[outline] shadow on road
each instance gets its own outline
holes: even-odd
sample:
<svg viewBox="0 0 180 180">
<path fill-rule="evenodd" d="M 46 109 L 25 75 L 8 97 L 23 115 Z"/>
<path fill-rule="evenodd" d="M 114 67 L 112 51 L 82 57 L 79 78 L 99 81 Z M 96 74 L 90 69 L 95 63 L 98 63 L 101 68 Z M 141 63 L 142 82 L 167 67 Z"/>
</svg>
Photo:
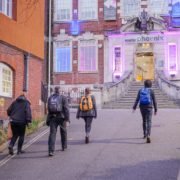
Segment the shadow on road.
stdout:
<svg viewBox="0 0 180 180">
<path fill-rule="evenodd" d="M 145 144 L 145 142 L 137 142 L 138 140 L 142 140 L 142 138 L 118 138 L 116 139 L 94 139 L 90 140 L 91 145 L 92 144 L 95 143 L 100 144 L 98 143 L 108 144 L 112 143 L 113 144 L 119 143 L 120 144 Z M 69 139 L 68 144 L 73 145 L 80 145 L 84 144 L 84 140 L 70 140 Z"/>
<path fill-rule="evenodd" d="M 178 175 L 180 168 L 180 160 L 174 159 L 170 160 L 154 161 L 147 162 L 143 162 L 138 164 L 116 168 L 112 168 L 103 172 L 103 175 L 99 175 L 97 176 L 92 174 L 92 176 L 86 177 L 86 179 L 107 180 L 117 180 L 115 179 L 122 180 L 177 180 L 178 179 Z"/>
</svg>

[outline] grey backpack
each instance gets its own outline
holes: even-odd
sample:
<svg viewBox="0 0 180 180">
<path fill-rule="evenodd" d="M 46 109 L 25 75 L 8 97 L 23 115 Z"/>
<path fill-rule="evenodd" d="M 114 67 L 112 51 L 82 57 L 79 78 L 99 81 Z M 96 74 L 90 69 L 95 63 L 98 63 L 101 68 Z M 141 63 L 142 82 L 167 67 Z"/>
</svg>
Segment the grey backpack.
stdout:
<svg viewBox="0 0 180 180">
<path fill-rule="evenodd" d="M 51 95 L 48 101 L 48 109 L 49 113 L 56 114 L 60 113 L 61 111 L 62 113 L 62 96 L 61 96 L 57 94 L 52 94 L 54 95 Z"/>
</svg>

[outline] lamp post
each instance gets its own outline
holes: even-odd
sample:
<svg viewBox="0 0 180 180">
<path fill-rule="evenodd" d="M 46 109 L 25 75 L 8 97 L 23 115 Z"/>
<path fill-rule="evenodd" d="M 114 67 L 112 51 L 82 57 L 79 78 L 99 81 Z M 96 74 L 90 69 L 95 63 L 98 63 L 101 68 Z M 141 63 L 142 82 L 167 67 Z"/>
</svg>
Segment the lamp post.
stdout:
<svg viewBox="0 0 180 180">
<path fill-rule="evenodd" d="M 48 98 L 50 96 L 50 92 L 51 80 L 51 10 L 52 0 L 49 0 L 49 18 L 48 33 Z"/>
</svg>

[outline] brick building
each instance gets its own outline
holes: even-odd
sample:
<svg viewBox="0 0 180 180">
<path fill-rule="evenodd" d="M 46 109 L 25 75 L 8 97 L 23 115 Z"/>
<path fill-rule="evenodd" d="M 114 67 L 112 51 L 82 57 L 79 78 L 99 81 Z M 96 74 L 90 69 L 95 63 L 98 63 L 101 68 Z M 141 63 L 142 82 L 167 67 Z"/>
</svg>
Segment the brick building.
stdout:
<svg viewBox="0 0 180 180">
<path fill-rule="evenodd" d="M 0 2 L 0 20 L 1 24 L 0 29 L 0 118 L 6 119 L 6 110 L 9 105 L 15 98 L 21 94 L 23 90 L 27 92 L 27 96 L 31 103 L 32 110 L 34 118 L 41 117 L 43 112 L 42 104 L 41 99 L 41 86 L 43 66 L 44 52 L 44 2 L 39 0 L 35 1 L 4 0 Z"/>
<path fill-rule="evenodd" d="M 168 0 L 164 1 L 160 0 L 78 0 L 53 0 L 53 15 L 52 32 L 53 42 L 51 76 L 52 84 L 71 89 L 88 86 L 93 87 L 94 85 L 99 86 L 110 82 L 119 81 L 126 71 L 133 71 L 135 80 L 140 81 L 144 79 L 155 79 L 155 70 L 163 70 L 168 78 L 175 73 L 178 80 L 180 73 L 178 69 L 180 65 L 180 41 L 179 37 L 180 17 L 180 4 L 179 0 Z"/>
</svg>

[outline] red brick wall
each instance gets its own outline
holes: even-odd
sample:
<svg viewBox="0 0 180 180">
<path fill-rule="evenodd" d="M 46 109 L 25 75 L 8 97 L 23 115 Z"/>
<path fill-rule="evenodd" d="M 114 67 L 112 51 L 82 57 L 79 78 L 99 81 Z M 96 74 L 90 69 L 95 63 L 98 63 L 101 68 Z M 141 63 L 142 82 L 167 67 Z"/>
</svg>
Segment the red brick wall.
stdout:
<svg viewBox="0 0 180 180">
<path fill-rule="evenodd" d="M 13 76 L 14 80 L 13 85 L 13 97 L 11 98 L 4 97 L 0 96 L 0 98 L 4 98 L 5 102 L 5 106 L 4 107 L 0 107 L 0 118 L 7 118 L 6 113 L 7 108 L 14 99 L 19 96 L 23 89 L 24 71 L 24 57 L 22 52 L 9 47 L 5 45 L 0 43 L 0 62 L 5 64 L 12 68 L 13 72 Z M 28 85 L 29 89 L 28 90 L 27 97 L 30 101 L 33 114 L 33 118 L 41 117 L 43 115 L 42 106 L 39 105 L 39 101 L 41 98 L 41 88 L 42 68 L 42 60 L 40 60 L 34 57 L 30 57 L 29 60 L 29 76 Z"/>
<path fill-rule="evenodd" d="M 67 85 L 68 84 L 91 84 L 100 83 L 100 84 L 104 82 L 104 46 L 103 48 L 104 41 L 102 40 L 97 43 L 102 44 L 102 48 L 98 48 L 98 72 L 96 73 L 78 73 L 78 63 L 76 64 L 72 64 L 73 70 L 73 72 L 64 74 L 60 73 L 55 73 L 53 77 L 53 83 L 55 84 L 59 84 L 60 80 L 65 81 Z M 121 23 L 121 19 L 119 19 L 119 15 L 117 13 L 117 20 L 115 21 L 104 21 L 104 11 L 100 12 L 99 8 L 103 8 L 104 10 L 104 0 L 98 0 L 98 20 L 96 21 L 84 21 L 80 22 L 80 35 L 86 32 L 90 32 L 96 35 L 104 35 L 105 32 L 110 30 L 113 31 L 117 31 L 120 29 Z M 57 22 L 53 24 L 53 27 L 52 32 L 53 36 L 57 36 L 59 34 L 60 30 L 61 29 L 65 29 L 66 34 L 67 34 L 71 35 L 70 28 L 71 23 L 57 23 Z M 72 60 L 78 60 L 78 48 L 72 48 L 72 53 L 73 55 Z M 78 0 L 73 0 L 73 9 L 78 9 Z M 78 46 L 77 42 L 73 42 L 73 46 Z M 76 14 L 73 14 L 75 20 L 76 18 L 77 20 Z"/>
</svg>

